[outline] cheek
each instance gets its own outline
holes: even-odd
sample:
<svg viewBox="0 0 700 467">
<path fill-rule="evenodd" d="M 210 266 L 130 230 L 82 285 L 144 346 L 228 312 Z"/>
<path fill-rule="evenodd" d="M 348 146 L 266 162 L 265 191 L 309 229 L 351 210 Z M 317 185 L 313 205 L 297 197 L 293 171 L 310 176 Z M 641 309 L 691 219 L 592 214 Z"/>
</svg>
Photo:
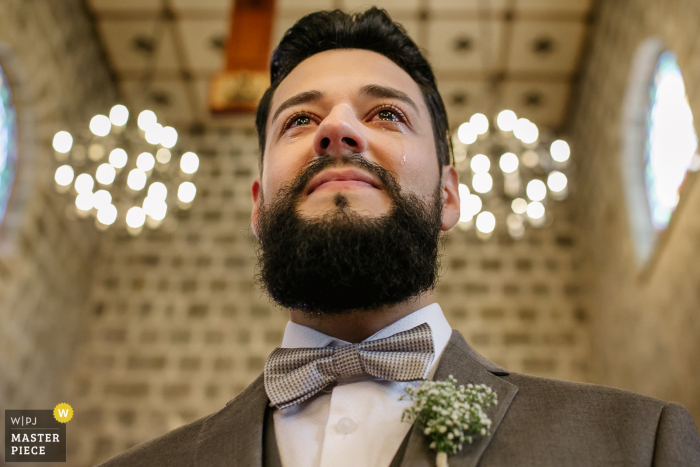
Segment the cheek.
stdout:
<svg viewBox="0 0 700 467">
<path fill-rule="evenodd" d="M 423 139 L 414 139 L 394 148 L 394 153 L 393 157 L 395 161 L 392 169 L 398 174 L 400 183 L 406 189 L 420 195 L 432 195 L 436 185 L 439 174 L 439 166 L 434 146 L 431 141 L 427 145 Z"/>
<path fill-rule="evenodd" d="M 301 144 L 278 144 L 271 148 L 267 153 L 263 165 L 263 174 L 261 182 L 263 190 L 265 194 L 265 199 L 271 199 L 279 190 L 285 184 L 293 180 L 299 173 L 304 165 L 308 162 L 308 158 Z"/>
</svg>

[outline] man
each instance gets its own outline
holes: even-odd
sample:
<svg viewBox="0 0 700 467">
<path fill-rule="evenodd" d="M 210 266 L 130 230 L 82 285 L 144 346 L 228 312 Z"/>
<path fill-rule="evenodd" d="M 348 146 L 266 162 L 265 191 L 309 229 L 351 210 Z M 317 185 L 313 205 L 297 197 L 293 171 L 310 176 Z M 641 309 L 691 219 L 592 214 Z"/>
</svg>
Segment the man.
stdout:
<svg viewBox="0 0 700 467">
<path fill-rule="evenodd" d="M 259 104 L 257 123 L 261 154 L 261 178 L 253 183 L 253 229 L 259 240 L 260 280 L 272 299 L 291 312 L 282 347 L 271 354 L 262 375 L 222 410 L 123 453 L 104 466 L 353 466 L 374 467 L 434 465 L 435 459 L 421 428 L 400 420 L 408 401 L 398 401 L 406 386 L 424 379 L 444 380 L 452 374 L 460 384 L 484 384 L 497 393 L 498 405 L 487 411 L 492 422 L 490 435 L 478 437 L 449 460 L 451 466 L 501 466 L 700 465 L 700 440 L 690 414 L 681 406 L 614 389 L 513 374 L 479 356 L 447 323 L 432 293 L 437 278 L 440 233 L 454 227 L 459 217 L 458 176 L 450 161 L 447 118 L 431 69 L 412 41 L 382 10 L 372 9 L 352 17 L 339 11 L 314 13 L 302 19 L 286 33 L 271 60 L 271 86 Z"/>
</svg>

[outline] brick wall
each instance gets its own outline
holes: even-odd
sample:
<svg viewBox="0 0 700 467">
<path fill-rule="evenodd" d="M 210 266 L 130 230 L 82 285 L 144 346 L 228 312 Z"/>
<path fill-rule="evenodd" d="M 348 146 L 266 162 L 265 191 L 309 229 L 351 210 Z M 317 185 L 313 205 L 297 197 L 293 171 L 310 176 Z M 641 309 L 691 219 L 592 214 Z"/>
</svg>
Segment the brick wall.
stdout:
<svg viewBox="0 0 700 467">
<path fill-rule="evenodd" d="M 697 214 L 700 207 L 700 183 L 689 184 L 682 194 L 681 204 L 651 267 L 642 275 L 636 268 L 624 197 L 620 156 L 622 108 L 633 55 L 642 41 L 652 36 L 658 36 L 678 54 L 697 128 L 700 121 L 700 38 L 697 33 L 700 23 L 700 3 L 693 0 L 622 0 L 599 2 L 600 9 L 593 32 L 588 60 L 578 86 L 577 103 L 571 115 L 572 140 L 580 155 L 577 159 L 578 208 L 583 252 L 589 260 L 587 270 L 591 272 L 591 286 L 588 303 L 591 320 L 591 331 L 594 342 L 591 365 L 595 370 L 594 381 L 682 403 L 691 410 L 697 423 L 700 419 L 700 328 L 700 261 L 700 219 Z"/>
<path fill-rule="evenodd" d="M 254 237 L 249 229 L 251 204 L 250 185 L 257 173 L 257 142 L 252 128 L 227 131 L 210 130 L 181 144 L 195 148 L 203 159 L 195 181 L 200 190 L 190 211 L 179 217 L 175 232 L 146 232 L 138 239 L 114 232 L 105 237 L 96 266 L 89 321 L 90 329 L 76 365 L 72 398 L 78 415 L 72 423 L 70 458 L 78 465 L 90 465 L 138 443 L 221 408 L 260 373 L 268 353 L 280 344 L 288 313 L 273 306 L 254 283 L 255 268 Z M 481 353 L 512 370 L 568 379 L 586 380 L 588 372 L 587 312 L 579 304 L 578 264 L 576 238 L 569 206 L 564 202 L 553 214 L 555 221 L 552 229 L 530 232 L 522 242 L 511 242 L 503 231 L 484 244 L 471 232 L 453 231 L 447 240 L 444 259 L 445 272 L 436 295 L 449 320 Z"/>
</svg>

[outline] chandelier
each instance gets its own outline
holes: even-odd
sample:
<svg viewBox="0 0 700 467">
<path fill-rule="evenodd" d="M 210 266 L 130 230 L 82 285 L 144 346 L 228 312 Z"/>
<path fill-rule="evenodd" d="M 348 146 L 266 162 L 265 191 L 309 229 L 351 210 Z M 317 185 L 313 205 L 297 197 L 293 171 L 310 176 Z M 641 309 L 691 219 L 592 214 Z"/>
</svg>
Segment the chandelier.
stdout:
<svg viewBox="0 0 700 467">
<path fill-rule="evenodd" d="M 519 239 L 524 237 L 527 225 L 540 229 L 549 224 L 550 203 L 565 199 L 568 194 L 568 179 L 566 174 L 569 166 L 570 147 L 564 140 L 554 138 L 549 132 L 539 130 L 535 124 L 524 118 L 518 118 L 512 110 L 502 110 L 495 118 L 495 126 L 483 113 L 474 114 L 469 121 L 460 125 L 452 136 L 455 164 L 461 179 L 469 182 L 459 184 L 461 207 L 459 227 L 465 230 L 475 229 L 478 237 L 482 239 L 489 239 L 499 223 L 505 227 L 512 238 Z"/>
<path fill-rule="evenodd" d="M 123 225 L 130 234 L 137 235 L 145 228 L 156 229 L 169 221 L 166 216 L 171 208 L 188 209 L 195 198 L 197 188 L 191 181 L 199 166 L 199 157 L 193 152 L 182 153 L 177 149 L 178 133 L 174 128 L 159 123 L 156 114 L 149 110 L 142 111 L 135 122 L 129 122 L 130 112 L 124 105 L 114 105 L 108 115 L 97 115 L 92 118 L 87 129 L 77 130 L 72 133 L 60 131 L 53 137 L 53 146 L 58 164 L 54 178 L 57 191 L 71 198 L 72 203 L 68 210 L 69 217 L 87 218 L 94 217 L 97 228 L 103 231 L 113 225 Z M 169 225 L 174 228 L 174 218 Z"/>
</svg>

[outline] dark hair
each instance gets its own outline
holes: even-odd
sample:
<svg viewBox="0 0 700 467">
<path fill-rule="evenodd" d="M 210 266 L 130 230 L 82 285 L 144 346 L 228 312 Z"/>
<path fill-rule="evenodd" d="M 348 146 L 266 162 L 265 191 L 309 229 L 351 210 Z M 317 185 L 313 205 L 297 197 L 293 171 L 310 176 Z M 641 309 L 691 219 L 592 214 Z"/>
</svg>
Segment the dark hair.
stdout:
<svg viewBox="0 0 700 467">
<path fill-rule="evenodd" d="M 266 134 L 266 126 L 273 94 L 283 79 L 302 61 L 320 52 L 337 49 L 364 49 L 379 53 L 387 57 L 410 75 L 420 88 L 430 114 L 438 159 L 443 166 L 451 163 L 449 129 L 445 107 L 436 85 L 435 78 L 429 63 L 401 25 L 392 21 L 385 10 L 372 7 L 364 12 L 353 14 L 346 13 L 341 10 L 315 12 L 305 16 L 287 31 L 272 55 L 270 64 L 271 84 L 261 99 L 257 108 L 256 121 L 261 160 L 264 154 Z"/>
</svg>

